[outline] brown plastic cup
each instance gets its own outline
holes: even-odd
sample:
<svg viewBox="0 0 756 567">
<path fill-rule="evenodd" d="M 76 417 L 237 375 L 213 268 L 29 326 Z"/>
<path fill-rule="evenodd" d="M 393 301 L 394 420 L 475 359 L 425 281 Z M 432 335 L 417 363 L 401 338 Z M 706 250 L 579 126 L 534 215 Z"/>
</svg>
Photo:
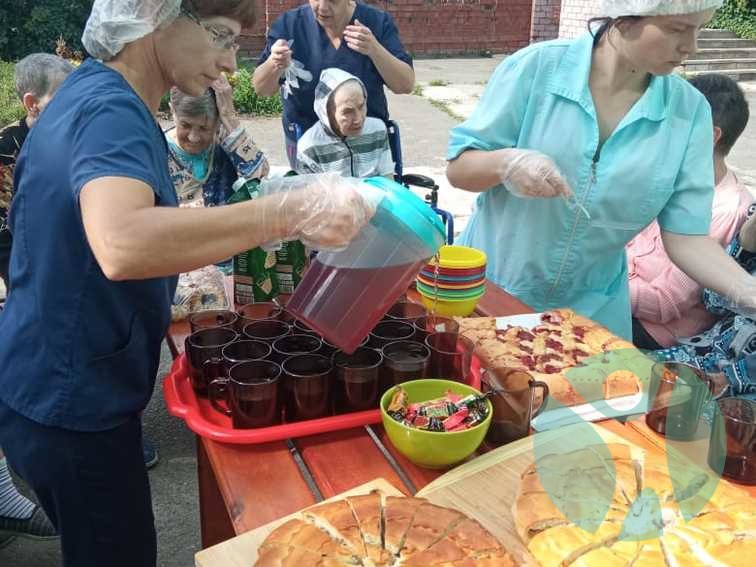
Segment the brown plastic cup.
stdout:
<svg viewBox="0 0 756 567">
<path fill-rule="evenodd" d="M 295 355 L 316 354 L 322 349 L 322 340 L 315 335 L 301 334 L 292 334 L 280 338 L 273 342 L 272 347 L 271 359 L 281 364 L 288 358 Z M 326 359 L 330 360 L 327 356 Z"/>
<path fill-rule="evenodd" d="M 430 364 L 431 352 L 426 345 L 413 341 L 395 341 L 385 345 L 382 350 L 383 358 L 381 393 L 398 384 L 427 377 Z"/>
<path fill-rule="evenodd" d="M 222 349 L 237 340 L 238 335 L 232 328 L 224 327 L 202 329 L 193 333 L 186 338 L 185 345 L 185 350 L 190 369 L 190 380 L 193 388 L 198 395 L 205 396 L 207 392 L 208 377 L 215 377 L 222 374 L 218 367 L 223 365 Z"/>
<path fill-rule="evenodd" d="M 299 320 L 295 319 L 292 324 L 293 332 L 299 334 L 306 334 L 317 335 L 317 332 L 312 329 L 303 322 Z"/>
<path fill-rule="evenodd" d="M 498 446 L 509 443 L 528 436 L 530 432 L 531 420 L 545 407 L 549 392 L 548 384 L 540 381 L 535 381 L 528 372 L 516 369 L 503 368 L 484 369 L 481 381 L 483 393 L 494 392 L 491 398 L 493 409 L 491 425 L 486 436 L 487 441 Z M 536 393 L 540 389 L 540 398 Z"/>
<path fill-rule="evenodd" d="M 395 320 L 383 320 L 376 325 L 369 335 L 368 347 L 379 349 L 387 344 L 399 340 L 409 340 L 413 339 L 415 332 L 414 327 L 409 323 L 405 321 Z"/>
<path fill-rule="evenodd" d="M 415 337 L 420 342 L 424 342 L 428 334 L 439 332 L 458 333 L 459 329 L 459 324 L 453 319 L 445 317 L 431 315 L 427 315 L 415 319 L 413 323 L 416 331 Z"/>
<path fill-rule="evenodd" d="M 237 363 L 254 360 L 262 360 L 270 357 L 272 349 L 270 344 L 259 340 L 245 339 L 243 340 L 238 340 L 226 346 L 222 349 L 222 357 L 228 370 Z"/>
<path fill-rule="evenodd" d="M 291 325 L 294 323 L 295 319 L 293 315 L 288 312 L 286 308 L 290 298 L 290 295 L 286 294 L 281 294 L 274 299 L 274 303 L 279 306 L 282 310 L 278 317 L 281 320 Z"/>
<path fill-rule="evenodd" d="M 330 396 L 332 373 L 332 363 L 328 358 L 317 354 L 302 354 L 289 357 L 283 362 L 282 366 L 285 377 L 285 417 L 288 422 L 320 418 L 329 415 L 331 407 Z"/>
<path fill-rule="evenodd" d="M 278 424 L 281 420 L 280 378 L 282 370 L 278 364 L 266 360 L 243 361 L 230 368 L 228 377 L 214 380 L 209 384 L 209 396 L 211 403 L 216 410 L 231 417 L 233 428 L 238 429 L 265 427 Z M 221 399 L 225 401 L 225 407 L 219 403 Z"/>
<path fill-rule="evenodd" d="M 717 401 L 721 416 L 716 414 L 713 421 L 708 454 L 708 461 L 711 468 L 733 482 L 749 485 L 756 485 L 756 402 L 745 398 L 729 397 Z"/>
<path fill-rule="evenodd" d="M 239 319 L 237 323 L 238 332 L 242 332 L 246 325 L 256 321 L 265 320 L 270 320 L 279 319 L 283 311 L 281 306 L 272 302 L 263 302 L 259 303 L 254 303 L 246 304 L 238 309 Z"/>
<path fill-rule="evenodd" d="M 351 354 L 338 351 L 333 356 L 334 378 L 334 404 L 336 413 L 345 413 L 373 409 L 378 406 L 380 394 L 380 373 L 383 356 L 378 350 L 365 347 L 359 347 Z"/>
<path fill-rule="evenodd" d="M 442 332 L 430 333 L 426 338 L 425 343 L 431 352 L 429 375 L 432 378 L 452 380 L 468 384 L 471 371 L 471 363 L 474 350 L 474 343 L 469 339 L 457 333 Z"/>
<path fill-rule="evenodd" d="M 246 325 L 243 330 L 243 334 L 247 339 L 258 340 L 271 343 L 280 338 L 291 334 L 291 327 L 286 323 L 282 321 L 273 319 L 254 321 Z"/>
<path fill-rule="evenodd" d="M 659 434 L 675 440 L 689 440 L 693 438 L 698 428 L 705 404 L 711 397 L 711 392 L 714 386 L 712 380 L 699 369 L 683 363 L 675 362 L 660 362 L 653 365 L 651 372 L 650 394 L 653 398 L 645 418 L 647 426 Z"/>
<path fill-rule="evenodd" d="M 193 333 L 202 329 L 217 328 L 229 328 L 234 329 L 239 317 L 235 312 L 227 310 L 209 310 L 192 313 L 187 317 L 192 334 Z"/>
<path fill-rule="evenodd" d="M 413 324 L 418 318 L 426 316 L 428 313 L 426 309 L 423 305 L 407 300 L 403 300 L 394 304 L 385 315 L 385 319 L 391 319 L 404 321 Z"/>
</svg>

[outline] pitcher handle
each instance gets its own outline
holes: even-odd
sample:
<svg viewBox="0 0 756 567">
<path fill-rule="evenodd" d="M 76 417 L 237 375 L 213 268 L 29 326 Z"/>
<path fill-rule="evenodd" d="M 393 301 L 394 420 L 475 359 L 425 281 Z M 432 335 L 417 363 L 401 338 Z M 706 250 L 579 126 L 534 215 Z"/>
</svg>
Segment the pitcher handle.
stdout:
<svg viewBox="0 0 756 567">
<path fill-rule="evenodd" d="M 227 378 L 217 378 L 208 385 L 208 397 L 214 409 L 225 415 L 230 417 L 232 415 L 232 411 L 227 407 L 222 406 L 219 402 L 219 398 L 223 398 L 227 405 L 227 390 L 229 379 Z"/>
<path fill-rule="evenodd" d="M 545 408 L 548 396 L 549 396 L 549 387 L 545 382 L 541 381 L 531 380 L 529 384 L 531 391 L 531 408 L 535 398 L 535 390 L 540 387 L 543 391 L 542 402 L 540 406 L 537 411 L 533 413 L 532 418 L 537 417 L 544 408 Z"/>
</svg>

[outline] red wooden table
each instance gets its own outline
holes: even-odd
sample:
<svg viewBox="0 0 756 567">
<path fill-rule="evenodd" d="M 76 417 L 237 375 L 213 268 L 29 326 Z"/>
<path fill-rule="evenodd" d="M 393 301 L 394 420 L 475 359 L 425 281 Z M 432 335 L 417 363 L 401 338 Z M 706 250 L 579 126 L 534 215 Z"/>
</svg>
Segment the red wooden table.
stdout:
<svg viewBox="0 0 756 567">
<path fill-rule="evenodd" d="M 208 547 L 379 477 L 384 478 L 410 496 L 446 471 L 425 470 L 415 466 L 395 451 L 380 424 L 284 441 L 249 446 L 225 444 L 197 437 L 198 475 L 202 545 Z M 477 313 L 484 316 L 502 316 L 533 312 L 530 308 L 496 286 L 489 283 L 485 294 L 479 303 Z M 601 424 L 639 446 L 648 445 L 649 440 L 635 429 L 615 421 L 608 421 Z M 187 322 L 172 324 L 167 339 L 172 352 L 176 357 L 183 349 L 184 339 L 189 331 Z"/>
</svg>

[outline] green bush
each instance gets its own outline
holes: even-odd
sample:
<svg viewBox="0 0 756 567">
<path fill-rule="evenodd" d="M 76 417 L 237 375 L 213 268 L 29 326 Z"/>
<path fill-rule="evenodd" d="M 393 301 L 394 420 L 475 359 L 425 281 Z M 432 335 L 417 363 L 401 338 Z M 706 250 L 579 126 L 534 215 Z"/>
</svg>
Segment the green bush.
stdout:
<svg viewBox="0 0 756 567">
<path fill-rule="evenodd" d="M 279 115 L 282 111 L 282 104 L 279 94 L 269 97 L 264 97 L 258 96 L 253 87 L 252 82 L 252 74 L 250 70 L 244 67 L 240 67 L 239 72 L 230 78 L 233 90 L 233 100 L 236 111 L 240 113 L 262 116 L 272 116 Z M 170 96 L 167 92 L 161 99 L 159 110 L 164 113 L 170 112 L 169 106 Z"/>
<path fill-rule="evenodd" d="M 724 4 L 715 14 L 710 26 L 714 28 L 730 30 L 740 37 L 756 40 L 756 0 L 725 0 Z"/>
<path fill-rule="evenodd" d="M 27 0 L 3 0 L 0 4 L 0 59 L 16 60 L 32 52 L 55 52 L 56 42 L 61 36 L 72 49 L 82 50 L 80 38 L 92 5 L 92 0 L 47 0 L 43 2 Z"/>
<path fill-rule="evenodd" d="M 258 96 L 252 84 L 252 73 L 249 69 L 241 67 L 232 82 L 234 88 L 233 97 L 234 105 L 237 112 L 258 115 L 270 116 L 282 113 L 282 103 L 279 94 L 268 97 Z"/>
<path fill-rule="evenodd" d="M 23 107 L 18 99 L 15 91 L 14 68 L 14 64 L 8 62 L 0 61 L 0 127 L 3 127 L 12 122 L 22 118 L 25 114 Z"/>
</svg>

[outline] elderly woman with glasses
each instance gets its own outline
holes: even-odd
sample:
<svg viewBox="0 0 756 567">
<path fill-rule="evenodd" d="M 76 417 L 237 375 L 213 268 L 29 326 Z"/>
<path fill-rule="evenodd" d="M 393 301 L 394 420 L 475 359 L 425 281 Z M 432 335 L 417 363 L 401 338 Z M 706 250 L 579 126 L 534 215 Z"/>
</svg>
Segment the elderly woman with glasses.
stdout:
<svg viewBox="0 0 756 567">
<path fill-rule="evenodd" d="M 201 96 L 223 73 L 235 70 L 235 41 L 243 26 L 253 25 L 255 0 L 95 0 L 82 39 L 91 57 L 70 75 L 35 124 L 19 156 L 10 228 L 16 241 L 10 261 L 12 291 L 0 318 L 0 442 L 12 467 L 31 486 L 60 535 L 64 567 L 153 567 L 156 562 L 156 538 L 148 478 L 142 453 L 140 415 L 152 394 L 178 274 L 225 259 L 267 242 L 301 238 L 321 248 L 346 246 L 374 212 L 348 182 L 338 178 L 287 192 L 263 187 L 257 199 L 234 205 L 179 208 L 169 169 L 169 148 L 154 117 L 164 93 L 174 86 L 191 96 Z"/>
<path fill-rule="evenodd" d="M 352 0 L 309 0 L 308 3 L 285 12 L 269 28 L 266 46 L 259 59 L 253 78 L 256 93 L 267 96 L 275 94 L 280 87 L 284 97 L 284 110 L 282 118 L 288 159 L 292 168 L 296 168 L 296 149 L 298 137 L 319 121 L 314 109 L 315 89 L 322 71 L 327 68 L 339 68 L 359 78 L 365 86 L 368 102 L 367 115 L 388 122 L 389 116 L 384 84 L 396 94 L 406 94 L 412 91 L 415 79 L 411 58 L 402 45 L 397 28 L 390 14 L 372 6 Z"/>
<path fill-rule="evenodd" d="M 268 161 L 255 144 L 250 134 L 241 124 L 234 110 L 231 87 L 225 77 L 221 76 L 200 96 L 190 96 L 175 87 L 171 89 L 170 104 L 174 126 L 165 132 L 169 153 L 169 170 L 181 206 L 216 206 L 225 204 L 232 193 L 232 186 L 239 177 L 247 179 L 258 179 L 266 176 L 269 171 Z"/>
</svg>

